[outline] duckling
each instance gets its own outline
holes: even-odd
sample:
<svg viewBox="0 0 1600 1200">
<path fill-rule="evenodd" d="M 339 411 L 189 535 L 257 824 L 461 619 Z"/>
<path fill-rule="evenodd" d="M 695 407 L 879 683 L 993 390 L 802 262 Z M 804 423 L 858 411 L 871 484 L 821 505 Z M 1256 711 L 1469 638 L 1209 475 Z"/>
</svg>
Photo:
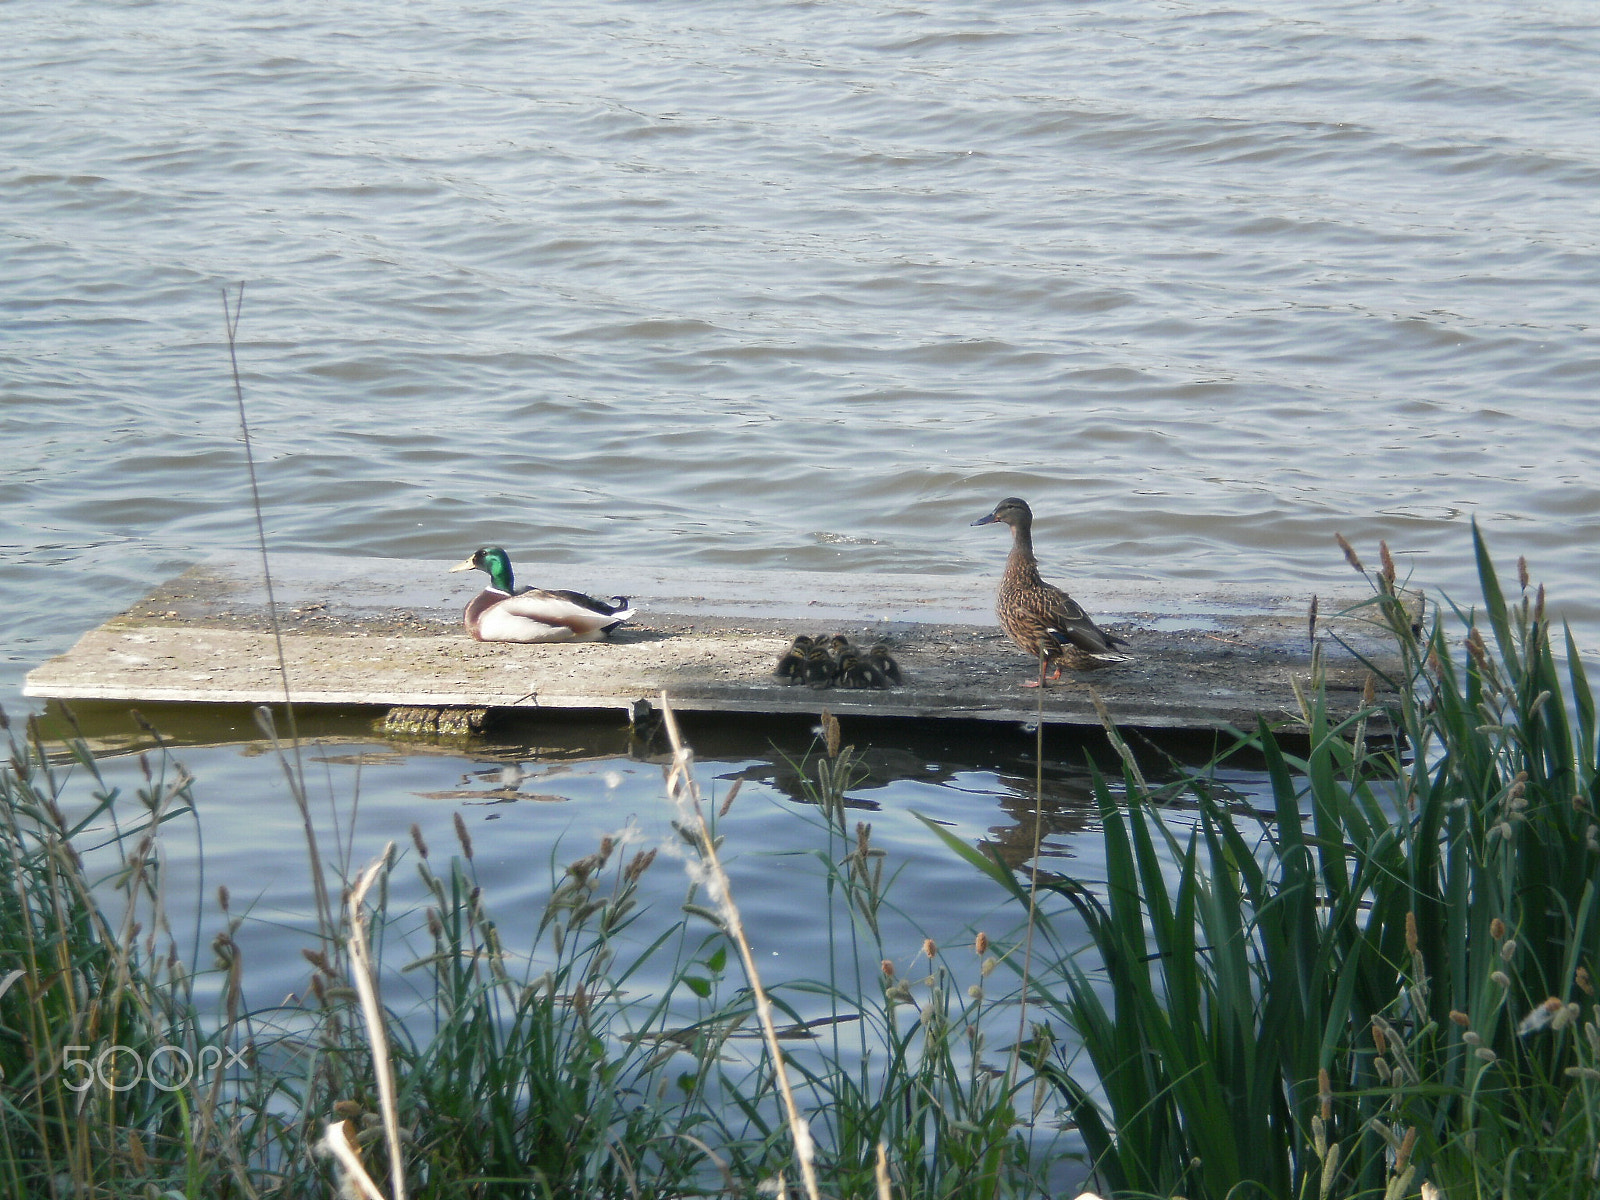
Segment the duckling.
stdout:
<svg viewBox="0 0 1600 1200">
<path fill-rule="evenodd" d="M 888 681 L 882 671 L 867 658 L 852 650 L 839 659 L 836 680 L 840 686 L 848 688 L 870 688 L 879 689 L 888 687 Z"/>
<path fill-rule="evenodd" d="M 880 642 L 872 646 L 868 653 L 870 664 L 877 668 L 890 684 L 898 686 L 903 683 L 902 671 L 897 661 L 892 655 L 886 643 Z"/>
<path fill-rule="evenodd" d="M 610 601 L 598 600 L 578 592 L 515 587 L 509 557 L 502 547 L 483 547 L 470 558 L 451 568 L 451 572 L 476 569 L 488 572 L 491 584 L 471 600 L 464 611 L 464 625 L 475 640 L 531 643 L 597 640 L 633 616 L 626 597 L 613 597 Z"/>
<path fill-rule="evenodd" d="M 813 688 L 821 689 L 830 686 L 834 679 L 837 664 L 824 645 L 814 645 L 807 656 L 801 680 Z"/>
<path fill-rule="evenodd" d="M 1039 680 L 1023 684 L 1028 687 L 1046 686 L 1046 665 L 1054 663 L 1053 680 L 1060 680 L 1062 667 L 1089 671 L 1129 660 L 1112 648 L 1127 642 L 1103 631 L 1089 617 L 1081 606 L 1062 590 L 1041 580 L 1031 541 L 1032 510 L 1022 499 L 1010 497 L 1002 499 L 993 511 L 972 524 L 1004 523 L 1011 528 L 1013 544 L 997 593 L 996 610 L 1001 627 L 1021 649 L 1040 660 Z"/>
<path fill-rule="evenodd" d="M 806 635 L 799 635 L 793 639 L 791 646 L 779 658 L 774 675 L 788 683 L 796 683 L 801 682 L 806 662 L 813 645 L 814 639 Z"/>
</svg>

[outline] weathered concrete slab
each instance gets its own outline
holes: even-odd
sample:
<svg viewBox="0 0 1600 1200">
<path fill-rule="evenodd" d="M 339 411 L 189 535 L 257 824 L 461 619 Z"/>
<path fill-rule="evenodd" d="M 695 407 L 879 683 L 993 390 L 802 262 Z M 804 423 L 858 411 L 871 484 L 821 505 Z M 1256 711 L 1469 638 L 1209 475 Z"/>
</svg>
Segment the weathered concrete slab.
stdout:
<svg viewBox="0 0 1600 1200">
<path fill-rule="evenodd" d="M 452 706 L 584 709 L 626 708 L 665 689 L 680 710 L 810 714 L 825 706 L 840 713 L 1030 722 L 1038 716 L 1039 693 L 1021 686 L 1037 668 L 1004 637 L 992 617 L 993 578 L 627 567 L 617 570 L 567 564 L 517 563 L 518 582 L 631 596 L 639 615 L 610 642 L 529 646 L 473 642 L 460 627 L 460 610 L 483 580 L 447 572 L 451 563 L 284 555 L 271 560 L 285 669 L 281 669 L 257 556 L 199 564 L 28 675 L 27 695 L 67 699 L 275 703 L 288 691 L 297 704 Z M 1310 672 L 1307 615 L 1311 595 L 1268 595 L 1210 585 L 1083 580 L 1069 588 L 1102 625 L 1130 640 L 1133 662 L 1068 680 L 1044 692 L 1045 721 L 1098 725 L 1086 683 L 1092 684 L 1120 723 L 1161 729 L 1253 725 L 1256 714 L 1292 721 L 1298 712 L 1292 681 Z M 801 632 L 890 641 L 907 675 L 904 686 L 879 692 L 786 685 L 770 673 L 790 638 Z M 1389 660 L 1393 649 L 1362 613 L 1336 615 L 1367 597 L 1323 595 L 1319 629 L 1336 632 L 1368 659 Z M 1322 633 L 1330 683 L 1356 703 L 1368 670 Z"/>
</svg>

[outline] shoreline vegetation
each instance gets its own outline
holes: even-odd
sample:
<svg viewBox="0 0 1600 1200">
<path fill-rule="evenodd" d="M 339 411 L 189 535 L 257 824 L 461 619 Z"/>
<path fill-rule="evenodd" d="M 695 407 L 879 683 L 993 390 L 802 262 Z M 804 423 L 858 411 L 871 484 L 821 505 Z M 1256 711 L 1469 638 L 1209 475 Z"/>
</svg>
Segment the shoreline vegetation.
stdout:
<svg viewBox="0 0 1600 1200">
<path fill-rule="evenodd" d="M 762 980 L 745 943 L 717 826 L 737 795 L 701 796 L 692 752 L 674 732 L 665 783 L 679 843 L 646 849 L 609 839 L 553 874 L 545 909 L 518 922 L 515 952 L 476 881 L 473 840 L 458 816 L 456 846 L 440 854 L 418 832 L 364 868 L 318 840 L 293 738 L 277 748 L 304 824 L 318 911 L 304 951 L 311 975 L 296 1015 L 250 1007 L 227 889 L 206 964 L 172 932 L 161 872 L 161 827 L 192 819 L 192 780 L 168 753 L 148 754 L 135 796 L 117 795 L 81 739 L 51 752 L 31 720 L 0 774 L 0 1194 L 47 1197 L 1013 1197 L 1056 1196 L 1070 1177 L 1104 1197 L 1275 1198 L 1591 1197 L 1600 1187 L 1600 864 L 1594 696 L 1569 633 L 1558 659 L 1543 601 L 1522 563 L 1509 600 L 1474 527 L 1483 605 L 1415 625 L 1386 546 L 1373 571 L 1340 539 L 1401 651 L 1393 695 L 1335 721 L 1316 673 L 1302 691 L 1306 754 L 1294 756 L 1263 721 L 1232 748 L 1266 762 L 1272 811 L 1239 805 L 1209 766 L 1157 789 L 1108 721 L 1123 772 L 1093 779 L 1105 837 L 1106 879 L 1017 872 L 931 824 L 946 846 L 1010 896 L 1011 930 L 966 930 L 959 946 L 927 940 L 912 970 L 882 940 L 896 870 L 845 806 L 858 762 L 830 716 L 800 770 L 811 802 L 831 952 L 818 977 Z M 670 858 L 688 874 L 683 910 L 659 936 L 638 938 L 640 879 Z M 429 897 L 423 915 L 389 911 L 388 882 L 399 869 L 416 871 Z M 403 971 L 422 1004 L 385 1008 L 382 988 Z M 645 963 L 671 981 L 653 993 L 637 984 Z M 1368 739 L 1368 722 L 1399 731 L 1397 741 Z"/>
</svg>

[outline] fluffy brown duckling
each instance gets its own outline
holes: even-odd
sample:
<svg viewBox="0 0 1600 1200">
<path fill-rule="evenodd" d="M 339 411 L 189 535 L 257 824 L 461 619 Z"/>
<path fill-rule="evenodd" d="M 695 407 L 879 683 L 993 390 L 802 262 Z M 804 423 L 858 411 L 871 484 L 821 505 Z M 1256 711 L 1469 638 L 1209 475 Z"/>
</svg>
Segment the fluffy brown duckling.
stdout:
<svg viewBox="0 0 1600 1200">
<path fill-rule="evenodd" d="M 814 688 L 821 689 L 829 686 L 833 683 L 837 668 L 837 663 L 824 644 L 814 644 L 808 654 L 801 676 L 803 682 Z"/>
<path fill-rule="evenodd" d="M 780 656 L 773 675 L 789 683 L 802 682 L 806 662 L 813 645 L 813 638 L 806 635 L 799 635 L 793 639 L 791 646 Z"/>
<path fill-rule="evenodd" d="M 856 651 L 852 650 L 840 658 L 836 675 L 836 681 L 839 686 L 847 688 L 861 688 L 880 689 L 889 687 L 887 679 L 881 670 L 868 658 Z"/>
<path fill-rule="evenodd" d="M 892 655 L 886 643 L 880 642 L 871 647 L 868 653 L 868 660 L 885 678 L 890 684 L 898 686 L 903 683 L 903 674 L 897 661 Z"/>
</svg>

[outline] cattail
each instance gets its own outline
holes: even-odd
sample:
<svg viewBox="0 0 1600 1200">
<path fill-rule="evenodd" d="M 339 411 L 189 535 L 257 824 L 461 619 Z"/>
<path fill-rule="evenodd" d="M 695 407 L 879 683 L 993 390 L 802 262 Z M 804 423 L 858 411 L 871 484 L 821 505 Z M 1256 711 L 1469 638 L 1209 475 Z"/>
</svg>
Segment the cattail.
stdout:
<svg viewBox="0 0 1600 1200">
<path fill-rule="evenodd" d="M 1395 1169 L 1397 1173 L 1403 1172 L 1408 1164 L 1418 1136 L 1418 1130 L 1416 1126 L 1410 1126 L 1407 1131 L 1397 1154 Z"/>
<path fill-rule="evenodd" d="M 1331 1078 L 1326 1068 L 1321 1068 L 1318 1073 L 1319 1111 L 1323 1121 L 1330 1121 L 1332 1114 L 1332 1093 Z"/>
<path fill-rule="evenodd" d="M 1374 1022 L 1371 1028 L 1371 1032 L 1374 1044 L 1380 1054 L 1387 1052 L 1387 1040 L 1382 1026 L 1378 1023 Z"/>
<path fill-rule="evenodd" d="M 887 958 L 880 961 L 880 969 L 885 978 L 894 979 L 896 972 L 893 962 Z"/>
<path fill-rule="evenodd" d="M 1369 670 L 1365 676 L 1362 695 L 1362 707 L 1370 707 L 1374 704 L 1376 696 L 1376 675 Z"/>
<path fill-rule="evenodd" d="M 821 721 L 827 753 L 830 758 L 837 758 L 842 744 L 842 732 L 838 720 L 826 709 L 821 714 Z"/>
<path fill-rule="evenodd" d="M 981 958 L 987 951 L 989 944 L 989 940 L 986 932 L 980 931 L 976 936 L 974 942 L 974 954 Z"/>
<path fill-rule="evenodd" d="M 1395 583 L 1397 575 L 1395 564 L 1385 540 L 1380 540 L 1380 553 L 1382 572 L 1382 576 L 1391 586 Z"/>
<path fill-rule="evenodd" d="M 647 851 L 641 851 L 635 854 L 633 858 L 624 870 L 623 877 L 626 883 L 635 883 L 654 861 L 657 853 L 657 848 L 652 848 Z"/>
<path fill-rule="evenodd" d="M 1491 920 L 1490 928 L 1490 932 L 1493 939 L 1498 942 L 1505 937 L 1506 931 L 1506 927 L 1502 919 L 1497 917 Z"/>
<path fill-rule="evenodd" d="M 425 841 L 419 824 L 413 822 L 410 828 L 411 839 L 419 854 L 423 859 L 427 859 L 429 855 L 429 849 Z"/>
<path fill-rule="evenodd" d="M 719 819 L 726 816 L 739 792 L 743 782 L 742 776 L 734 780 L 728 792 L 717 813 Z"/>
<path fill-rule="evenodd" d="M 1586 968 L 1580 965 L 1575 971 L 1575 983 L 1585 995 L 1593 996 L 1595 991 L 1590 974 Z"/>
<path fill-rule="evenodd" d="M 1464 1028 L 1470 1026 L 1470 1019 L 1468 1015 L 1458 1010 L 1452 1010 L 1449 1014 L 1449 1019 L 1454 1023 Z"/>
<path fill-rule="evenodd" d="M 1310 641 L 1315 642 L 1318 613 L 1318 597 L 1314 594 L 1311 599 L 1308 614 L 1308 637 Z"/>
<path fill-rule="evenodd" d="M 1365 569 L 1354 549 L 1341 533 L 1336 532 L 1335 537 L 1338 544 L 1342 550 L 1347 561 L 1357 572 L 1365 574 Z"/>
<path fill-rule="evenodd" d="M 229 910 L 230 892 L 226 885 L 221 885 L 218 889 L 218 900 L 220 909 L 226 914 Z"/>
<path fill-rule="evenodd" d="M 453 814 L 455 830 L 466 857 L 471 860 L 474 854 L 472 840 L 468 832 L 463 818 L 459 811 Z"/>
<path fill-rule="evenodd" d="M 1537 589 L 1534 607 L 1533 619 L 1536 624 L 1543 621 L 1545 610 L 1545 589 L 1542 583 Z"/>
<path fill-rule="evenodd" d="M 1419 944 L 1416 916 L 1414 911 L 1407 911 L 1405 921 L 1405 936 L 1408 952 L 1416 954 Z"/>
<path fill-rule="evenodd" d="M 922 947 L 922 954 L 931 961 L 936 956 L 937 948 L 932 938 L 925 938 Z"/>
<path fill-rule="evenodd" d="M 1518 577 L 1521 590 L 1525 592 L 1529 588 L 1530 579 L 1526 557 L 1524 556 L 1519 556 L 1518 561 Z"/>
<path fill-rule="evenodd" d="M 1474 627 L 1465 638 L 1465 645 L 1475 662 L 1481 670 L 1487 671 L 1489 667 L 1489 660 L 1485 644 L 1481 632 Z"/>
</svg>

